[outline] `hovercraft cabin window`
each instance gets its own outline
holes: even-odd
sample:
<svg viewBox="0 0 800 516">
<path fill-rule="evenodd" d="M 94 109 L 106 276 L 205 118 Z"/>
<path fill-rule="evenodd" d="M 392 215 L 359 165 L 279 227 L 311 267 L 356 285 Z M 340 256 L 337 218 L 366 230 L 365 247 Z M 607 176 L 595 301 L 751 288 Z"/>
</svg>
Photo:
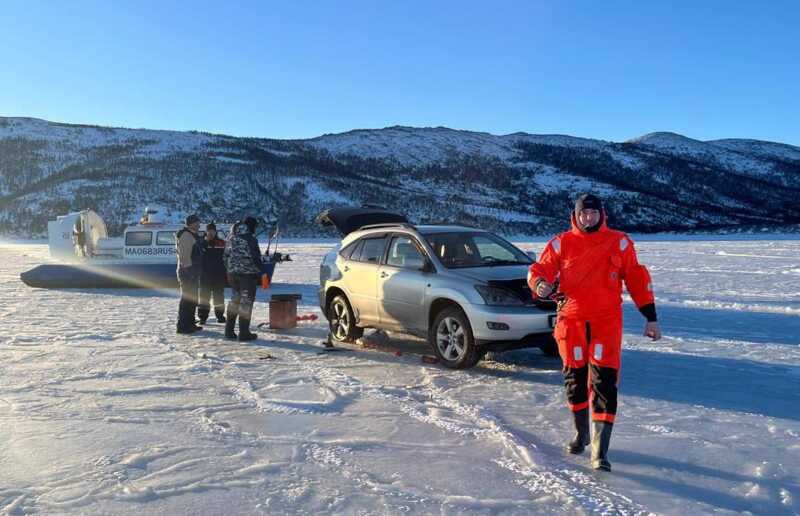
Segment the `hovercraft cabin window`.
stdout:
<svg viewBox="0 0 800 516">
<path fill-rule="evenodd" d="M 158 231 L 156 238 L 156 245 L 166 245 L 175 246 L 175 232 L 171 231 Z"/>
<path fill-rule="evenodd" d="M 150 246 L 152 243 L 152 232 L 148 231 L 131 231 L 126 233 L 125 238 L 125 246 Z"/>
</svg>

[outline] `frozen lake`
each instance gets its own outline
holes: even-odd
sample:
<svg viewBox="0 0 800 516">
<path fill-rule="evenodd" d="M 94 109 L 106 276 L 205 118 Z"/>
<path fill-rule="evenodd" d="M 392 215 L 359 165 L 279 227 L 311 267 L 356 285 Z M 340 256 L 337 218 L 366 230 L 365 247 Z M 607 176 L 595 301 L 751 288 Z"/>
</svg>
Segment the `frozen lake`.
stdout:
<svg viewBox="0 0 800 516">
<path fill-rule="evenodd" d="M 141 514 L 424 514 L 699 514 L 800 514 L 800 239 L 746 240 L 643 241 L 637 244 L 640 259 L 653 275 L 664 339 L 654 343 L 640 336 L 645 321 L 626 303 L 620 407 L 611 448 L 612 474 L 590 470 L 587 456 L 567 456 L 561 449 L 571 433 L 558 361 L 531 349 L 503 355 L 465 372 L 422 363 L 419 356 L 430 352 L 423 341 L 395 335 L 384 345 L 402 355 L 350 346 L 342 353 L 317 354 L 328 330 L 324 318 L 284 332 L 259 331 L 259 340 L 241 344 L 224 341 L 222 325 L 210 324 L 196 336 L 175 335 L 177 294 L 171 291 L 30 289 L 19 281 L 19 273 L 47 259 L 47 247 L 36 243 L 0 244 L 0 323 L 0 513 Z M 295 261 L 278 266 L 272 290 L 259 292 L 253 323 L 265 322 L 268 293 L 302 292 L 300 312 L 321 315 L 315 299 L 319 264 L 331 241 L 283 244 Z M 519 246 L 540 252 L 543 241 Z"/>
</svg>

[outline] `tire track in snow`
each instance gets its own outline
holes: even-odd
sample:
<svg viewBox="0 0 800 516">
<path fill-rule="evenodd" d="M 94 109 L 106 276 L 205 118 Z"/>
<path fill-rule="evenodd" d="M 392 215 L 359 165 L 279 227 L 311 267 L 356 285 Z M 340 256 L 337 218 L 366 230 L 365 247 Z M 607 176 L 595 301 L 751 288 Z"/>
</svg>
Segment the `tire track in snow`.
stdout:
<svg viewBox="0 0 800 516">
<path fill-rule="evenodd" d="M 564 505 L 564 512 L 580 512 L 602 514 L 648 514 L 649 510 L 627 497 L 614 491 L 593 476 L 580 471 L 567 462 L 550 457 L 539 451 L 535 443 L 526 443 L 487 409 L 458 401 L 437 385 L 429 367 L 422 367 L 425 382 L 417 391 L 364 384 L 356 378 L 322 364 L 317 360 L 308 360 L 307 355 L 289 352 L 281 357 L 323 386 L 344 397 L 362 396 L 391 402 L 412 418 L 452 433 L 500 444 L 506 455 L 495 458 L 493 462 L 515 475 L 519 485 L 537 497 L 555 498 Z M 305 413 L 324 414 L 324 411 L 307 410 L 296 406 L 289 407 L 264 400 L 236 363 L 211 357 L 214 373 L 239 399 L 261 411 L 277 413 Z M 344 476 L 362 487 L 376 488 L 364 479 L 365 472 L 358 470 L 357 466 L 341 459 L 341 455 L 331 448 L 330 452 L 336 455 Z M 429 400 L 435 400 L 438 405 L 459 416 L 457 421 L 447 420 L 430 413 Z M 452 378 L 459 376 L 459 384 L 463 386 L 470 379 L 458 371 L 448 371 Z M 183 350 L 173 344 L 168 344 L 171 348 L 195 359 L 202 359 L 187 350 Z M 419 499 L 407 492 L 405 500 L 412 503 Z M 401 494 L 395 491 L 393 497 Z M 318 450 L 312 457 L 320 454 Z"/>
<path fill-rule="evenodd" d="M 436 385 L 435 378 L 426 370 L 425 396 L 439 400 L 441 405 L 462 416 L 474 424 L 473 436 L 484 437 L 500 442 L 510 456 L 494 460 L 498 465 L 521 476 L 517 482 L 535 494 L 556 490 L 559 494 L 566 495 L 566 504 L 575 499 L 582 508 L 594 513 L 607 514 L 649 514 L 648 510 L 620 493 L 615 492 L 592 476 L 576 469 L 568 463 L 553 458 L 539 451 L 535 444 L 525 442 L 485 408 L 460 402 L 447 394 L 444 389 Z M 455 373 L 460 376 L 466 376 L 459 372 Z"/>
</svg>

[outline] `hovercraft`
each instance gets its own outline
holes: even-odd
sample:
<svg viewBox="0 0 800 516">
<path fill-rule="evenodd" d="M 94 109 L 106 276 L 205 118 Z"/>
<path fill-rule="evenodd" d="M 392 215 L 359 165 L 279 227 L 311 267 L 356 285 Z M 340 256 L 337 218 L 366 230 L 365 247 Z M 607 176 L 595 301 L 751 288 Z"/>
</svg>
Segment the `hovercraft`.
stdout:
<svg viewBox="0 0 800 516">
<path fill-rule="evenodd" d="M 95 212 L 88 210 L 67 214 L 48 222 L 48 238 L 51 257 L 60 263 L 41 264 L 21 274 L 20 278 L 27 286 L 42 288 L 124 288 L 169 289 L 177 287 L 176 262 L 176 234 L 184 225 L 165 222 L 159 208 L 147 207 L 141 219 L 125 228 L 122 237 L 109 238 L 105 221 Z M 270 250 L 273 238 L 277 241 L 277 232 L 273 232 L 265 254 L 262 258 L 271 284 L 276 263 L 291 260 L 289 256 Z M 231 229 L 231 224 L 217 224 L 219 238 L 225 239 Z"/>
</svg>

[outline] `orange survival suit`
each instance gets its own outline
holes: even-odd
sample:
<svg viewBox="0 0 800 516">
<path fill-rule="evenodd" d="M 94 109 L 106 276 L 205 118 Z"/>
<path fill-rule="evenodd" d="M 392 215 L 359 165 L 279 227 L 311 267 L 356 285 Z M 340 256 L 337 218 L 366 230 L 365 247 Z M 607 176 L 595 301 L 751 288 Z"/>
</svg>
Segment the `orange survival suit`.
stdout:
<svg viewBox="0 0 800 516">
<path fill-rule="evenodd" d="M 538 261 L 529 268 L 528 283 L 534 293 L 537 282 L 543 280 L 552 284 L 558 281 L 559 312 L 554 334 L 563 364 L 567 401 L 573 413 L 592 406 L 592 420 L 613 423 L 616 415 L 618 375 L 620 367 L 622 324 L 622 287 L 623 281 L 636 305 L 648 321 L 656 321 L 654 299 L 649 271 L 638 263 L 633 243 L 625 233 L 607 228 L 604 213 L 599 228 L 592 233 L 580 230 L 573 212 L 571 230 L 561 233 L 548 242 Z"/>
</svg>

